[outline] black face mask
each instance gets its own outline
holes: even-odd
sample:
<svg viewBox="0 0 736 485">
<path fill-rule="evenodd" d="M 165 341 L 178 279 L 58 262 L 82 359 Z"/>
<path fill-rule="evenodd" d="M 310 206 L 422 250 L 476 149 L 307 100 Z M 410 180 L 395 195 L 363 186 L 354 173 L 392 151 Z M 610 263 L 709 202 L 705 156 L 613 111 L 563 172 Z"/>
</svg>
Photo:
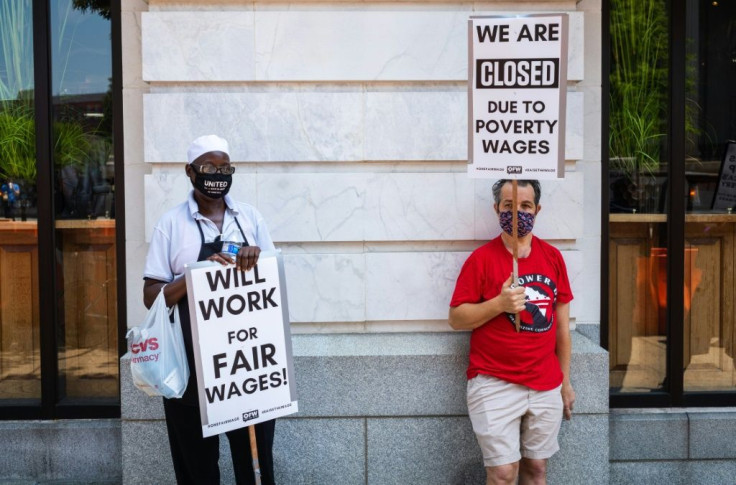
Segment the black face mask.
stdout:
<svg viewBox="0 0 736 485">
<path fill-rule="evenodd" d="M 212 174 L 203 174 L 197 173 L 193 182 L 193 186 L 209 198 L 218 199 L 224 197 L 229 191 L 232 184 L 232 175 L 227 175 L 218 173 Z"/>
</svg>

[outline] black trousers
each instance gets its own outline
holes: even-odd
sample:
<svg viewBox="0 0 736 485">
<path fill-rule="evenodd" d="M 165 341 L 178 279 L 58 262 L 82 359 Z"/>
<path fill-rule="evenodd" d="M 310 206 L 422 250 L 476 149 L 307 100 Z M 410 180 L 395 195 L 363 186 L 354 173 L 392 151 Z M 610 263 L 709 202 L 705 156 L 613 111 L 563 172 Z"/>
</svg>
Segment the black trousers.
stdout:
<svg viewBox="0 0 736 485">
<path fill-rule="evenodd" d="M 183 404 L 174 399 L 164 399 L 164 407 L 171 452 L 178 485 L 220 485 L 219 456 L 219 435 L 203 439 L 199 407 Z M 252 463 L 248 427 L 226 433 L 230 446 L 235 477 L 237 485 L 255 485 L 255 480 Z M 273 485 L 274 481 L 272 449 L 275 425 L 275 419 L 255 425 L 259 464 L 262 485 Z"/>
</svg>

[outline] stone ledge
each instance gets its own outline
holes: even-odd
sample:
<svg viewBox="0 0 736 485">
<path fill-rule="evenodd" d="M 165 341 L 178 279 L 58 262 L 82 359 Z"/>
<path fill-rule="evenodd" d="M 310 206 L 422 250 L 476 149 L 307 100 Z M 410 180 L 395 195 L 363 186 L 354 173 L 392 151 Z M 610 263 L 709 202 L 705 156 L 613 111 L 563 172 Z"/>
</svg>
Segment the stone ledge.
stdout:
<svg viewBox="0 0 736 485">
<path fill-rule="evenodd" d="M 471 485 L 481 485 L 486 482 L 481 456 L 467 416 L 456 417 L 310 418 L 282 418 L 277 421 L 274 449 L 275 472 L 278 483 L 296 485 L 320 483 L 403 485 L 409 483 L 461 483 Z M 560 433 L 561 451 L 550 460 L 549 483 L 564 483 L 570 485 L 595 485 L 608 483 L 607 435 L 608 421 L 606 416 L 584 415 L 564 423 Z M 145 483 L 174 484 L 164 422 L 128 422 L 124 427 L 125 452 L 124 456 L 125 484 Z M 221 470 L 224 484 L 232 482 L 232 468 L 227 438 L 220 440 Z"/>
<path fill-rule="evenodd" d="M 366 484 L 365 419 L 296 419 L 284 418 L 278 420 L 276 425 L 274 447 L 274 469 L 277 483 L 293 485 L 334 484 Z"/>
<path fill-rule="evenodd" d="M 34 480 L 30 483 L 49 481 L 61 483 L 119 483 L 122 474 L 120 457 L 121 453 L 121 423 L 118 419 L 102 420 L 25 421 L 0 422 L 0 483 L 11 483 L 15 480 L 22 484 L 24 480 Z"/>
<path fill-rule="evenodd" d="M 368 483 L 390 485 L 443 483 L 448 484 L 485 484 L 485 473 L 482 463 L 482 455 L 475 439 L 470 421 L 467 417 L 428 417 L 426 418 L 379 418 L 367 420 L 367 449 Z"/>
<path fill-rule="evenodd" d="M 731 444 L 736 440 L 736 412 L 731 408 L 656 408 L 630 409 L 614 409 L 610 411 L 611 461 L 626 462 L 668 460 L 736 460 L 736 452 Z"/>
<path fill-rule="evenodd" d="M 695 460 L 691 461 L 660 461 L 638 462 L 616 462 L 611 464 L 610 485 L 646 484 L 651 485 L 701 485 L 728 484 L 733 483 L 733 479 L 736 474 L 736 461 L 718 460 Z"/>
<path fill-rule="evenodd" d="M 736 412 L 728 412 L 688 412 L 689 424 L 689 445 L 690 459 L 736 459 L 736 450 L 733 445 L 736 440 Z"/>
<path fill-rule="evenodd" d="M 563 421 L 560 432 L 559 439 L 560 450 L 549 462 L 547 483 L 552 484 L 579 485 L 607 485 L 609 481 L 609 424 L 607 415 L 601 414 L 582 415 L 575 413 L 570 421 Z"/>
<path fill-rule="evenodd" d="M 610 452 L 612 461 L 671 460 L 677 460 L 688 459 L 688 418 L 686 413 L 681 413 L 654 414 L 610 413 Z"/>
</svg>

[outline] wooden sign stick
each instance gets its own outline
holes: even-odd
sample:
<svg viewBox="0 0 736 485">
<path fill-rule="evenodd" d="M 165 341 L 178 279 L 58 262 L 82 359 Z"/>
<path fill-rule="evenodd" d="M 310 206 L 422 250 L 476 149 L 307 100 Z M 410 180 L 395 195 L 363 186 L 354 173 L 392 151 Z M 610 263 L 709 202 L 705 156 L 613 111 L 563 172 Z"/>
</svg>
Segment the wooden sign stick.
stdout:
<svg viewBox="0 0 736 485">
<path fill-rule="evenodd" d="M 255 485 L 261 485 L 261 474 L 259 462 L 257 446 L 255 430 L 255 425 L 250 425 L 252 426 L 248 426 L 250 442 L 251 453 L 253 468 L 255 479 Z"/>
<path fill-rule="evenodd" d="M 513 257 L 512 274 L 512 286 L 516 287 L 518 280 L 518 219 L 517 192 L 518 184 L 515 178 L 512 182 L 512 251 Z M 515 313 L 515 323 L 516 331 L 520 333 L 520 313 Z"/>
</svg>

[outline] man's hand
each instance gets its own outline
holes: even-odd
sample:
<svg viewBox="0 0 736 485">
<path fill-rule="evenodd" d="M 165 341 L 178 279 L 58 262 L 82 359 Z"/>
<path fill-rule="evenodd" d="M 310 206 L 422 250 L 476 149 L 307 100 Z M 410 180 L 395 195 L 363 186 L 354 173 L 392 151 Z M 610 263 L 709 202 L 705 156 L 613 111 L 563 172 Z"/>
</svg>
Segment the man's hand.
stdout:
<svg viewBox="0 0 736 485">
<path fill-rule="evenodd" d="M 241 271 L 248 271 L 252 269 L 256 264 L 258 260 L 261 250 L 258 246 L 244 246 L 240 248 L 235 261 L 237 269 Z"/>
<path fill-rule="evenodd" d="M 570 383 L 563 383 L 561 390 L 561 392 L 563 403 L 563 415 L 565 420 L 570 420 L 571 418 L 575 400 L 576 397 L 574 389 Z"/>
<path fill-rule="evenodd" d="M 525 308 L 525 303 L 526 299 L 524 287 L 512 287 L 512 275 L 507 279 L 504 283 L 500 294 L 496 297 L 502 311 L 512 314 L 521 313 Z"/>
<path fill-rule="evenodd" d="M 233 261 L 231 257 L 230 253 L 221 252 L 219 253 L 215 253 L 208 257 L 206 260 L 216 262 L 224 266 L 229 264 L 233 264 Z"/>
<path fill-rule="evenodd" d="M 233 260 L 231 253 L 216 253 L 207 258 L 208 260 L 217 262 L 223 265 L 235 264 L 238 271 L 249 271 L 256 265 L 261 251 L 259 247 L 255 246 L 242 246 L 239 250 L 235 258 Z"/>
</svg>

